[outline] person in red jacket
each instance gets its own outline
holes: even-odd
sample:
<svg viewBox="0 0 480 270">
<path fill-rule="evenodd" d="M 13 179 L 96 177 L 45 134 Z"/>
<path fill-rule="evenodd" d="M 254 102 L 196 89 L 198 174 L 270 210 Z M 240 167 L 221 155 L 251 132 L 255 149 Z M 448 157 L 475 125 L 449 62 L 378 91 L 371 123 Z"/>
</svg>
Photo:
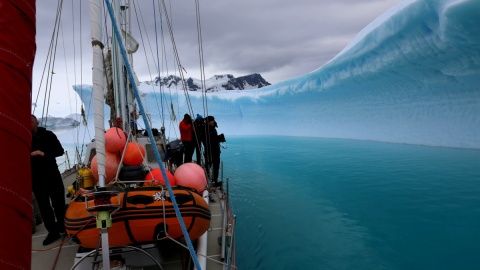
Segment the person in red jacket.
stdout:
<svg viewBox="0 0 480 270">
<path fill-rule="evenodd" d="M 180 138 L 184 146 L 184 163 L 191 162 L 192 160 L 193 153 L 195 149 L 195 145 L 194 145 L 192 136 L 194 128 L 193 128 L 191 116 L 189 114 L 185 114 L 184 119 L 180 122 L 179 126 L 180 132 Z"/>
</svg>

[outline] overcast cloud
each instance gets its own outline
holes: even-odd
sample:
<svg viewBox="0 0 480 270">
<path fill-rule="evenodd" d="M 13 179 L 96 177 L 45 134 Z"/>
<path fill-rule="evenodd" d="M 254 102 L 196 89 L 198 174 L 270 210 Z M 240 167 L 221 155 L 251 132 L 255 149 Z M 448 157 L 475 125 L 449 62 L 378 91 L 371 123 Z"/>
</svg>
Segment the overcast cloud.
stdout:
<svg viewBox="0 0 480 270">
<path fill-rule="evenodd" d="M 362 29 L 381 14 L 402 1 L 398 0 L 210 0 L 200 1 L 203 48 L 206 78 L 219 74 L 231 74 L 237 77 L 254 73 L 259 73 L 269 82 L 273 84 L 311 72 L 330 60 L 346 46 L 355 36 Z M 57 51 L 56 78 L 61 80 L 64 85 L 53 84 L 52 91 L 59 91 L 58 97 L 64 95 L 59 93 L 74 84 L 82 83 L 90 84 L 91 50 L 88 42 L 83 42 L 85 47 L 73 47 L 70 40 L 74 34 L 75 38 L 90 41 L 88 11 L 88 0 L 64 0 L 62 20 L 65 24 Z M 187 72 L 186 77 L 200 78 L 194 0 L 165 0 L 167 4 L 172 3 L 173 32 L 180 57 L 181 63 Z M 53 29 L 57 0 L 37 0 L 37 54 L 34 71 L 34 96 L 38 90 L 40 80 Z M 152 1 L 141 0 L 136 2 L 137 9 L 132 5 L 132 11 L 143 14 L 143 20 L 147 27 L 151 47 L 155 42 L 155 29 L 151 19 Z M 145 61 L 134 59 L 135 70 L 140 81 L 149 80 L 151 76 Z M 82 69 L 78 57 L 74 63 L 73 58 L 67 55 L 75 50 L 77 56 L 83 51 Z M 79 21 L 79 9 L 84 23 L 80 32 L 80 25 L 72 26 L 71 20 Z M 84 70 L 82 75 L 73 76 L 73 67 Z M 63 105 L 64 101 L 52 100 L 50 106 Z M 142 36 L 133 29 L 133 34 L 138 41 L 142 41 Z M 147 43 L 144 33 L 142 43 Z M 174 63 L 169 63 L 171 69 Z"/>
</svg>

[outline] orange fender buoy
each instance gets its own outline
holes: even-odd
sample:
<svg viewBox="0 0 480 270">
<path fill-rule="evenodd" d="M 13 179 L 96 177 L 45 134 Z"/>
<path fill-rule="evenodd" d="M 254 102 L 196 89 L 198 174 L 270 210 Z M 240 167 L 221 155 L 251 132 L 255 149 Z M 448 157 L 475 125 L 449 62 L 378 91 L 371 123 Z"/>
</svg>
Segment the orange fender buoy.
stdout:
<svg viewBox="0 0 480 270">
<path fill-rule="evenodd" d="M 106 152 L 106 156 L 105 173 L 106 174 L 105 179 L 105 183 L 107 184 L 112 180 L 115 178 L 118 168 L 120 164 L 120 158 L 116 153 Z M 91 162 L 91 170 L 94 178 L 97 180 L 99 179 L 98 168 L 98 164 L 97 155 L 95 155 Z"/>
<path fill-rule="evenodd" d="M 185 163 L 178 167 L 174 174 L 177 185 L 190 188 L 195 190 L 199 194 L 205 190 L 207 183 L 205 173 L 202 167 L 195 163 Z"/>
<path fill-rule="evenodd" d="M 165 186 L 166 184 L 164 179 L 160 168 L 155 168 L 150 171 L 147 174 L 144 180 L 148 180 L 153 182 L 146 182 L 145 181 L 144 186 L 150 186 L 163 185 Z M 176 181 L 174 176 L 170 171 L 166 171 L 166 174 L 169 182 L 171 186 L 172 186 L 176 185 Z"/>
<path fill-rule="evenodd" d="M 135 142 L 129 142 L 127 145 L 123 160 L 124 165 L 134 166 L 139 165 L 143 162 L 145 155 L 145 150 L 142 145 Z"/>
<path fill-rule="evenodd" d="M 127 140 L 124 131 L 121 129 L 116 127 L 112 127 L 106 131 L 104 136 L 105 138 L 105 148 L 107 152 L 115 153 L 122 150 L 125 146 Z"/>
</svg>

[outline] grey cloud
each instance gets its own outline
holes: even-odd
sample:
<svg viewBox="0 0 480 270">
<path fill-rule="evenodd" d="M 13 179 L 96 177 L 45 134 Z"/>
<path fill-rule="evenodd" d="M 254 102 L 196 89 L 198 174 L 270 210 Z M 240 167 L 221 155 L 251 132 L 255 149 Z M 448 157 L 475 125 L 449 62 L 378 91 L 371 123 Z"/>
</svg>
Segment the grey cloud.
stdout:
<svg viewBox="0 0 480 270">
<path fill-rule="evenodd" d="M 317 68 L 335 56 L 359 31 L 383 12 L 401 1 L 399 0 L 384 1 L 364 0 L 301 0 L 297 1 L 285 0 L 250 0 L 246 1 L 206 1 L 200 2 L 202 34 L 205 63 L 212 74 L 206 74 L 207 78 L 216 74 L 233 73 L 234 77 L 254 73 L 262 73 L 272 83 L 295 77 L 309 72 Z M 171 11 L 171 15 L 176 43 L 179 51 L 183 67 L 188 71 L 187 76 L 197 77 L 199 66 L 194 1 L 174 1 Z M 52 14 L 57 1 L 53 0 L 44 0 L 37 3 L 37 42 L 41 43 L 37 51 L 38 58 L 45 54 L 51 34 L 54 14 Z M 155 31 L 151 19 L 151 2 L 135 1 L 131 11 L 143 14 L 150 42 L 155 42 Z M 66 3 L 64 7 L 64 18 L 66 22 L 69 16 L 79 16 L 72 11 L 82 9 L 83 22 L 88 22 L 88 1 L 72 1 L 76 3 L 74 9 Z M 142 60 L 135 60 L 137 76 L 148 78 L 146 65 Z M 89 40 L 89 25 L 82 27 L 82 37 Z M 72 35 L 71 26 L 64 26 L 63 35 Z M 134 34 L 137 40 L 141 39 L 139 33 Z M 87 53 L 89 49 L 87 44 L 83 53 Z M 171 59 L 169 66 L 174 66 Z M 163 31 L 167 31 L 165 24 Z"/>
</svg>

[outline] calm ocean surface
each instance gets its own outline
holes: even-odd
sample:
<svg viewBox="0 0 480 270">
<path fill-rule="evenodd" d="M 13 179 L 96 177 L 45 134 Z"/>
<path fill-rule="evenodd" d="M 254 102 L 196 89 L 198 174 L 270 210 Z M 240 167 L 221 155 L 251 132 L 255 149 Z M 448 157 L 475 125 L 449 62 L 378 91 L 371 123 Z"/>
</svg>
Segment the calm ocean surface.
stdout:
<svg viewBox="0 0 480 270">
<path fill-rule="evenodd" d="M 237 264 L 239 269 L 439 269 L 480 269 L 480 151 L 474 150 L 428 147 L 362 141 L 310 138 L 274 137 L 227 138 L 228 146 L 221 152 L 224 163 L 224 175 L 230 178 L 231 198 L 237 217 Z"/>
<path fill-rule="evenodd" d="M 275 137 L 227 137 L 227 149 L 222 149 L 222 158 L 224 162 L 224 176 L 230 179 L 230 196 L 237 218 L 236 237 L 238 270 L 263 269 L 366 269 L 480 269 L 480 150 L 428 147 L 363 141 L 311 138 Z M 63 145 L 70 153 L 74 153 L 70 145 Z"/>
</svg>

